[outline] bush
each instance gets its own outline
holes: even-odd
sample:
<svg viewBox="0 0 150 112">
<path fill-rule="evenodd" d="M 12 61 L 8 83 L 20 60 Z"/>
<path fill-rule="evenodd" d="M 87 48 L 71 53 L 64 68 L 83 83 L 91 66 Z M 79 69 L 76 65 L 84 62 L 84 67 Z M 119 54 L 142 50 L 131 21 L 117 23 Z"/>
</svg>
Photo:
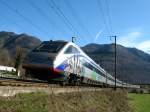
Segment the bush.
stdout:
<svg viewBox="0 0 150 112">
<path fill-rule="evenodd" d="M 137 89 L 133 89 L 129 92 L 132 93 L 138 93 Z"/>
<path fill-rule="evenodd" d="M 143 92 L 145 91 L 141 89 L 139 92 L 141 94 L 145 93 Z"/>
</svg>

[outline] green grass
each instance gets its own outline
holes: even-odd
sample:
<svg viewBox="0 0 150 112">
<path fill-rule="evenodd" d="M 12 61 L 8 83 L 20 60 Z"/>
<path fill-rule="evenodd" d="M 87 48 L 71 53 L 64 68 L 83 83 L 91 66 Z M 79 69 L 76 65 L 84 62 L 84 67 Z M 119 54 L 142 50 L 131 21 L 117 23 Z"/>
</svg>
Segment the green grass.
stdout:
<svg viewBox="0 0 150 112">
<path fill-rule="evenodd" d="M 28 94 L 18 94 L 18 95 L 14 97 L 2 98 L 1 96 L 0 101 L 0 112 L 48 112 L 48 106 L 47 108 L 48 104 L 47 106 L 48 103 L 47 98 L 46 98 L 44 93 L 30 93 Z"/>
<path fill-rule="evenodd" d="M 19 94 L 13 97 L 10 97 L 6 98 L 0 97 L 0 112 L 131 112 L 131 108 L 129 106 L 128 102 L 127 93 L 123 91 L 117 91 L 115 92 L 110 90 L 108 91 L 103 91 L 97 92 L 99 91 L 91 92 L 82 92 L 72 93 L 54 94 L 49 95 L 45 93 L 31 93 Z"/>
<path fill-rule="evenodd" d="M 135 112 L 150 112 L 150 94 L 136 94 L 133 93 L 129 94 L 129 96 L 130 100 L 131 98 L 131 103 L 135 109 Z"/>
</svg>

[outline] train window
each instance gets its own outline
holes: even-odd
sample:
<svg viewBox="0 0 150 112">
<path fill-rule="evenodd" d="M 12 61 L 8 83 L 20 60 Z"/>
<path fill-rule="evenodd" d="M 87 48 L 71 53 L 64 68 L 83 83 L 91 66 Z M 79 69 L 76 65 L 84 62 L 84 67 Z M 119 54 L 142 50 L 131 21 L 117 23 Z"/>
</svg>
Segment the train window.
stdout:
<svg viewBox="0 0 150 112">
<path fill-rule="evenodd" d="M 69 46 L 65 52 L 66 54 L 70 54 L 71 52 L 71 54 L 75 53 L 79 53 L 80 52 L 76 49 L 78 48 L 76 48 L 71 45 L 72 46 Z"/>
<path fill-rule="evenodd" d="M 112 81 L 113 81 L 115 80 L 109 77 L 106 78 Z"/>
<path fill-rule="evenodd" d="M 104 77 L 105 77 L 105 74 L 100 71 L 99 69 L 94 66 L 92 66 L 94 65 L 88 62 L 83 59 L 84 60 L 81 60 L 84 66 L 91 70 Z"/>
<path fill-rule="evenodd" d="M 65 42 L 59 42 L 55 41 L 49 42 L 50 41 L 45 41 L 38 46 L 38 47 L 33 50 L 33 52 L 47 52 L 58 53 L 56 52 L 60 51 L 60 49 L 67 43 Z"/>
<path fill-rule="evenodd" d="M 91 64 L 87 62 L 84 61 L 83 65 L 84 63 L 84 67 L 85 66 L 91 70 L 95 72 L 100 75 L 105 77 L 105 74 L 104 74 L 98 69 Z"/>
<path fill-rule="evenodd" d="M 104 77 L 105 77 L 105 74 L 103 73 L 99 70 L 97 70 L 97 73 Z"/>
<path fill-rule="evenodd" d="M 66 51 L 64 52 L 67 54 L 72 53 L 72 47 L 68 47 Z"/>
</svg>

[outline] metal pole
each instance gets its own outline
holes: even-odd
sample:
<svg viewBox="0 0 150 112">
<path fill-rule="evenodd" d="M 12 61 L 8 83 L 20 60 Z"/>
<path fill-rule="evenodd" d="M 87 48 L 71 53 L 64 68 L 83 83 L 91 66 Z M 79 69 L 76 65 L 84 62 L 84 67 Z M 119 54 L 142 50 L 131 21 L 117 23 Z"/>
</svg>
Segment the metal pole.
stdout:
<svg viewBox="0 0 150 112">
<path fill-rule="evenodd" d="M 107 71 L 106 74 L 106 87 L 108 87 L 107 84 Z"/>
<path fill-rule="evenodd" d="M 116 57 L 117 59 L 116 50 L 117 49 L 116 42 L 116 36 L 114 36 L 115 40 L 115 91 L 116 89 L 116 74 L 117 70 L 116 63 L 117 63 L 116 60 L 117 62 Z"/>
<path fill-rule="evenodd" d="M 76 38 L 77 37 L 72 37 L 72 41 L 74 44 L 74 42 Z"/>
<path fill-rule="evenodd" d="M 109 37 L 114 37 L 115 41 L 115 63 L 114 70 L 115 82 L 114 90 L 116 90 L 117 86 L 116 83 L 116 79 L 117 67 L 116 68 L 117 61 L 117 57 L 116 48 L 117 50 L 116 40 L 117 36 L 111 36 Z"/>
</svg>

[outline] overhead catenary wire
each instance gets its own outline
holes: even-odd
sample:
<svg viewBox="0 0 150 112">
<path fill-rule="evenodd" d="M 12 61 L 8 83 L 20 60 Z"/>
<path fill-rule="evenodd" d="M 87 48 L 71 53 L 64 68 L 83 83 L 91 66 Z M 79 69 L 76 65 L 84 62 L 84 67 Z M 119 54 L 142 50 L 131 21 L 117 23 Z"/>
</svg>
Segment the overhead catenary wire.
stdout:
<svg viewBox="0 0 150 112">
<path fill-rule="evenodd" d="M 61 15 L 64 19 L 70 28 L 71 29 L 72 29 L 74 33 L 77 33 L 77 31 L 73 25 L 65 15 L 63 12 L 57 5 L 53 0 L 51 0 L 51 1 L 53 5 Z"/>
<path fill-rule="evenodd" d="M 78 15 L 68 0 L 64 0 L 64 2 L 68 8 L 71 13 L 74 17 L 77 23 L 81 28 L 82 29 L 86 32 L 87 39 L 89 37 L 92 37 L 90 32 L 86 29 L 83 23 Z M 86 42 L 87 41 L 85 37 L 84 39 L 84 35 L 83 38 Z"/>
<path fill-rule="evenodd" d="M 49 5 L 56 15 L 58 15 L 61 19 L 61 21 L 62 19 L 64 23 L 68 28 L 70 30 L 74 33 L 75 33 L 73 29 L 68 25 L 60 13 L 56 8 L 57 7 L 53 5 L 55 4 L 53 4 L 48 0 L 47 1 L 48 6 Z"/>
<path fill-rule="evenodd" d="M 106 18 L 103 8 L 103 6 L 101 0 L 97 0 L 98 7 L 101 14 L 102 18 L 103 21 L 107 31 L 109 34 L 109 35 L 113 34 L 111 32 L 110 26 L 109 28 L 109 24 L 107 20 L 109 18 Z"/>
<path fill-rule="evenodd" d="M 109 4 L 107 0 L 105 0 L 107 13 L 108 17 L 108 21 L 111 33 L 112 35 L 113 33 L 112 25 L 111 18 L 110 9 Z"/>
<path fill-rule="evenodd" d="M 26 0 L 30 6 L 31 5 L 36 11 L 37 9 L 37 11 L 41 16 L 42 17 L 48 22 L 52 29 L 53 31 L 55 26 L 56 29 L 60 29 L 57 25 L 58 24 L 55 24 L 53 20 L 51 19 L 53 18 L 51 18 L 39 7 L 31 0 Z M 60 31 L 61 31 L 62 30 L 60 30 Z"/>
<path fill-rule="evenodd" d="M 82 37 L 78 31 L 74 26 L 63 12 L 57 5 L 53 0 L 51 0 L 51 2 L 48 0 L 47 1 L 48 5 L 50 6 L 56 15 L 60 17 L 60 18 L 64 23 L 69 30 L 74 34 L 74 36 L 82 38 L 80 37 Z"/>
<path fill-rule="evenodd" d="M 47 7 L 47 12 L 52 12 L 58 16 L 60 19 L 61 15 L 59 15 L 59 12 L 57 15 L 57 11 L 54 9 L 52 8 L 54 8 L 50 2 L 48 1 L 50 0 L 45 0 L 45 4 L 49 7 Z M 58 22 L 55 23 L 52 18 L 53 18 L 54 15 L 50 15 L 52 16 L 50 17 L 53 22 L 54 26 L 55 24 L 56 31 L 61 32 L 63 34 L 67 34 L 66 30 L 63 29 L 65 28 L 63 28 L 60 26 L 59 26 Z M 64 24 L 66 24 L 65 22 Z M 54 19 L 55 21 L 55 18 Z"/>
<path fill-rule="evenodd" d="M 54 24 L 50 22 L 52 20 L 46 15 L 48 14 L 44 14 L 46 13 L 40 9 L 32 0 L 26 0 L 26 2 L 30 5 L 35 9 L 36 9 L 41 16 L 42 17 L 47 21 L 48 21 L 49 24 L 53 26 Z"/>
<path fill-rule="evenodd" d="M 0 2 L 13 12 L 20 16 L 21 18 L 31 25 L 36 29 L 41 32 L 41 30 L 44 34 L 48 34 L 48 32 L 47 32 L 39 27 L 39 26 L 35 24 L 29 19 L 17 10 L 13 7 L 10 6 L 6 1 L 2 0 L 0 0 Z"/>
<path fill-rule="evenodd" d="M 10 23 L 15 25 L 16 26 L 20 29 L 22 29 L 26 30 L 23 26 L 19 24 L 12 19 L 11 19 L 8 21 L 6 22 L 10 22 Z M 6 18 L 5 17 L 5 19 L 6 19 Z M 2 20 L 2 19 L 1 18 L 1 20 Z"/>
</svg>

